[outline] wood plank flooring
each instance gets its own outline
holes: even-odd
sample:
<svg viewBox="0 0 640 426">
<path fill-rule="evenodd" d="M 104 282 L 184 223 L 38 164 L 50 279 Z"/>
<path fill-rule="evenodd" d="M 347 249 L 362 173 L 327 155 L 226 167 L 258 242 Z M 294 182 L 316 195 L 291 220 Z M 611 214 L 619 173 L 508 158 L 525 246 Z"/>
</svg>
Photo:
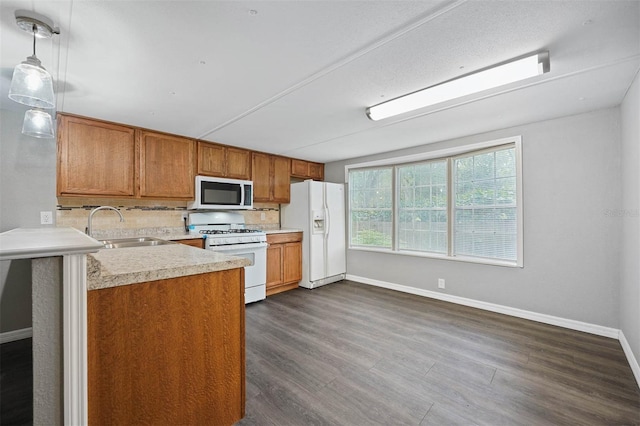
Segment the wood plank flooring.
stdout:
<svg viewBox="0 0 640 426">
<path fill-rule="evenodd" d="M 32 407 L 33 403 L 32 338 L 5 343 L 0 346 L 0 426 L 31 425 L 33 417 Z"/>
<path fill-rule="evenodd" d="M 298 289 L 272 296 L 264 301 L 246 306 L 247 387 L 246 416 L 238 425 L 541 425 L 640 425 L 640 392 L 618 341 L 516 318 L 347 281 L 312 290 Z M 31 339 L 1 345 L 1 425 L 31 424 Z"/>
<path fill-rule="evenodd" d="M 246 416 L 238 425 L 575 425 L 619 425 L 640 424 L 640 391 L 618 341 L 485 311 L 346 281 L 311 290 L 299 289 L 273 296 L 246 308 L 247 388 Z"/>
</svg>

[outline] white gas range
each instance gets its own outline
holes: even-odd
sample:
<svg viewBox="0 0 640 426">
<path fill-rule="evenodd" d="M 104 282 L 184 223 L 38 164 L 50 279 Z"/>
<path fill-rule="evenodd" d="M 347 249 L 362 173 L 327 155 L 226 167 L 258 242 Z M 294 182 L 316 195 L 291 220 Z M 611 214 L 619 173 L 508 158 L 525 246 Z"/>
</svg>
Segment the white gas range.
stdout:
<svg viewBox="0 0 640 426">
<path fill-rule="evenodd" d="M 204 212 L 190 213 L 188 220 L 189 233 L 201 234 L 205 235 L 205 249 L 212 250 L 226 254 L 246 258 L 251 261 L 251 265 L 245 267 L 245 304 L 265 299 L 266 295 L 266 252 L 267 244 L 265 231 L 246 229 L 243 215 L 237 212 L 217 211 L 215 212 Z"/>
</svg>

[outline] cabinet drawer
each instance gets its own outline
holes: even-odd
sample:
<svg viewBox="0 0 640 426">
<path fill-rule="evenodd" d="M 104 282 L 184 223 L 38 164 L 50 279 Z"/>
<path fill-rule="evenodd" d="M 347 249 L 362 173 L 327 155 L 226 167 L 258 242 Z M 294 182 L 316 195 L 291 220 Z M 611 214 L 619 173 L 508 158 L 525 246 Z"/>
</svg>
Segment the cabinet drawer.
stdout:
<svg viewBox="0 0 640 426">
<path fill-rule="evenodd" d="M 285 233 L 267 234 L 267 242 L 270 244 L 275 244 L 291 242 L 298 242 L 302 241 L 302 232 L 294 232 L 290 233 Z"/>
<path fill-rule="evenodd" d="M 204 247 L 204 240 L 201 238 L 198 238 L 194 239 L 188 239 L 176 240 L 175 242 L 182 244 L 191 246 L 203 249 Z"/>
</svg>

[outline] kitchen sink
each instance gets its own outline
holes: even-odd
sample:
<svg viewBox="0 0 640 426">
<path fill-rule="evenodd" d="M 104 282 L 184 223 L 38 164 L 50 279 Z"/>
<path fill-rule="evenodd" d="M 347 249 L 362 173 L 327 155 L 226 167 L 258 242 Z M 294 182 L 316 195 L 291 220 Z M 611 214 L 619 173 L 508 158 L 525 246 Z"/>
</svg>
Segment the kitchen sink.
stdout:
<svg viewBox="0 0 640 426">
<path fill-rule="evenodd" d="M 128 238 L 118 239 L 102 240 L 100 241 L 106 249 L 120 248 L 137 247 L 154 246 L 171 244 L 175 244 L 173 242 L 151 237 L 141 237 L 139 238 Z"/>
</svg>

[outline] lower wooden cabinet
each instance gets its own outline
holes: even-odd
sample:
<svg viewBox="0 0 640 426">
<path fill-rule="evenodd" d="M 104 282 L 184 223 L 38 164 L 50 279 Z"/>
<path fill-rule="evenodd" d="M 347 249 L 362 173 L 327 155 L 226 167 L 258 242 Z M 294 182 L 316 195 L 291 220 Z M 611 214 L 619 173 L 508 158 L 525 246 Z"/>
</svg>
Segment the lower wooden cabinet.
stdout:
<svg viewBox="0 0 640 426">
<path fill-rule="evenodd" d="M 175 240 L 175 242 L 182 244 L 187 245 L 198 248 L 204 249 L 204 239 L 200 238 L 197 238 L 193 239 L 189 239 Z"/>
<path fill-rule="evenodd" d="M 245 340 L 244 267 L 222 271 L 88 291 L 87 296 L 88 380 L 88 419 L 90 425 L 233 425 L 244 416 L 245 392 Z"/>
<path fill-rule="evenodd" d="M 268 296 L 292 289 L 297 288 L 299 282 L 302 278 L 302 232 L 293 232 L 287 233 L 267 234 L 267 241 L 269 245 L 267 249 L 267 272 L 266 295 Z"/>
</svg>

